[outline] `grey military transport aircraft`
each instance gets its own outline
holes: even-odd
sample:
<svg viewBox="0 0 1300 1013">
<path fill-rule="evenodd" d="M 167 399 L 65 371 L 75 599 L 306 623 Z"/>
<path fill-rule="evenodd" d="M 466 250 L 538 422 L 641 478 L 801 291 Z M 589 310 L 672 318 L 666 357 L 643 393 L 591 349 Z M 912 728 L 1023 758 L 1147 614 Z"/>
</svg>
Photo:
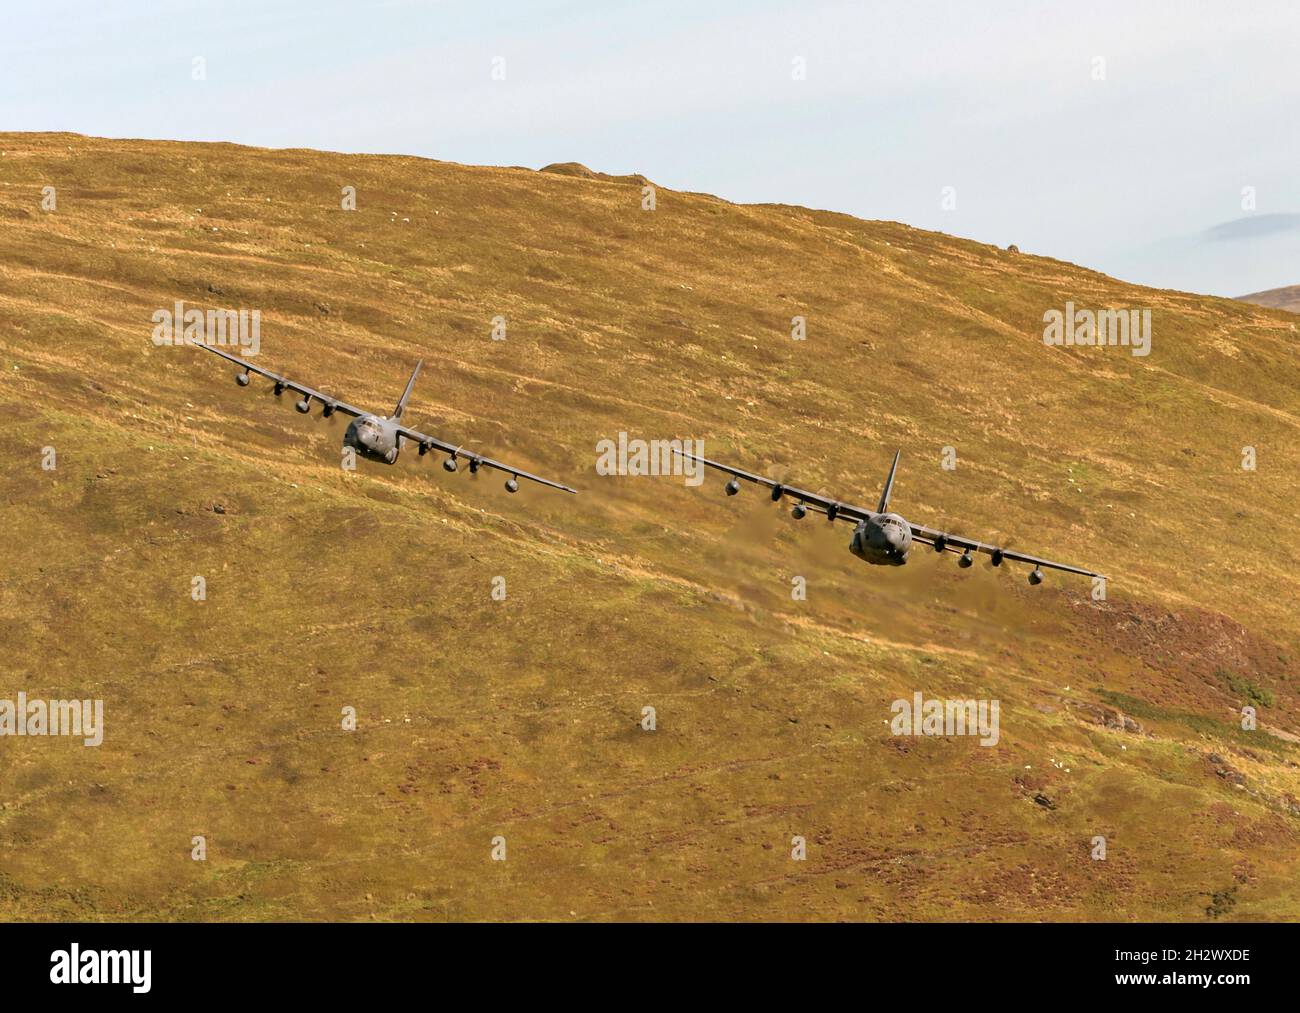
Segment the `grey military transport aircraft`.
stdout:
<svg viewBox="0 0 1300 1013">
<path fill-rule="evenodd" d="M 337 411 L 353 418 L 343 438 L 343 445 L 352 448 L 361 457 L 384 464 L 394 464 L 407 441 L 416 444 L 421 457 L 432 449 L 448 454 L 442 465 L 449 472 L 457 472 L 459 459 L 465 459 L 472 474 L 483 468 L 495 469 L 510 476 L 504 485 L 509 493 L 517 492 L 521 478 L 570 493 L 577 492 L 572 488 L 445 442 L 405 426 L 400 422 L 423 362 L 418 362 L 391 416 L 378 415 L 346 403 L 334 397 L 255 365 L 239 357 L 199 341 L 193 343 L 237 365 L 241 369 L 236 375 L 237 384 L 248 386 L 251 372 L 272 380 L 274 393 L 279 396 L 287 389 L 301 395 L 295 406 L 300 413 L 310 413 L 312 401 L 322 404 L 322 415 L 329 418 Z"/>
<path fill-rule="evenodd" d="M 936 552 L 961 552 L 958 562 L 963 569 L 972 565 L 974 552 L 986 553 L 995 568 L 1008 559 L 1033 565 L 1027 579 L 1032 586 L 1043 582 L 1043 567 L 1091 577 L 1104 577 L 1099 573 L 1002 548 L 912 523 L 888 509 L 901 450 L 896 453 L 877 508 L 872 510 L 832 499 L 701 457 L 675 450 L 677 454 L 731 475 L 724 489 L 728 495 L 736 495 L 741 479 L 769 488 L 773 502 L 788 497 L 796 502 L 791 511 L 794 519 L 802 519 L 809 510 L 821 513 L 831 520 L 842 519 L 857 522 L 848 548 L 853 554 L 871 564 L 901 566 L 907 562 L 909 550 L 914 542 L 930 545 Z"/>
</svg>

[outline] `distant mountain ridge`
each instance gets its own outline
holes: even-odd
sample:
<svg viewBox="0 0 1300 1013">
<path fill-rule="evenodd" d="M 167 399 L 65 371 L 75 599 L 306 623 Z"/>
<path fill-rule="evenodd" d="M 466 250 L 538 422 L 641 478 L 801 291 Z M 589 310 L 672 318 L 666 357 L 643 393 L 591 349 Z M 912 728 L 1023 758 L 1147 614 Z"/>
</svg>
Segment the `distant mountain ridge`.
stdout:
<svg viewBox="0 0 1300 1013">
<path fill-rule="evenodd" d="M 1238 297 L 1239 301 L 1250 303 L 1261 306 L 1280 309 L 1300 313 L 1300 285 L 1293 285 L 1254 293 Z"/>
<path fill-rule="evenodd" d="M 1206 229 L 1203 238 L 1219 241 L 1242 239 L 1249 239 L 1272 234 L 1300 231 L 1300 214 L 1292 213 L 1271 213 L 1273 214 L 1252 215 L 1231 220 Z"/>
</svg>

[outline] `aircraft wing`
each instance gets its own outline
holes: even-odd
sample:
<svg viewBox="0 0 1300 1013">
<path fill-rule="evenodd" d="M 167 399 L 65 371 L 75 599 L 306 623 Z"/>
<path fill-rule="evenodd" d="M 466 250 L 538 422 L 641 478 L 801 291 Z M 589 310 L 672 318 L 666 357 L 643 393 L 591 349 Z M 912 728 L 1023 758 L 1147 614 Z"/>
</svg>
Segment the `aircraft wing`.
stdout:
<svg viewBox="0 0 1300 1013">
<path fill-rule="evenodd" d="M 329 412 L 338 411 L 353 417 L 370 416 L 374 413 L 355 407 L 332 396 L 263 368 L 216 347 L 195 341 L 190 342 L 241 367 L 245 374 L 252 372 L 273 381 L 278 393 L 288 388 L 309 400 L 319 400 Z M 498 470 L 513 476 L 572 493 L 577 493 L 572 488 L 475 453 L 469 452 L 428 435 L 398 424 L 396 428 L 401 437 L 417 442 L 424 450 L 439 449 L 457 458 L 462 457 L 470 462 L 471 471 L 477 471 L 480 466 Z"/>
<path fill-rule="evenodd" d="M 743 480 L 771 489 L 773 500 L 786 497 L 803 504 L 806 508 L 826 515 L 833 520 L 842 518 L 855 521 L 866 519 L 876 512 L 867 508 L 841 502 L 727 465 L 681 451 L 674 451 L 682 456 Z M 933 546 L 941 538 L 945 551 L 961 552 L 967 549 L 1006 559 L 1091 577 L 1105 576 L 1099 573 L 951 534 L 908 522 L 914 540 Z"/>
<path fill-rule="evenodd" d="M 1000 553 L 1000 558 L 1032 564 L 1036 567 L 1043 567 L 1091 577 L 1104 577 L 1104 575 L 1082 568 L 1045 559 L 973 540 L 909 522 L 912 538 L 933 546 L 940 538 L 945 551 L 961 551 L 968 550 L 992 555 Z"/>
<path fill-rule="evenodd" d="M 238 365 L 245 373 L 255 373 L 273 381 L 279 394 L 286 389 L 299 393 L 310 402 L 314 399 L 322 403 L 329 412 L 337 411 L 355 417 L 372 414 L 329 395 L 258 366 L 217 347 L 211 346 L 199 341 L 190 341 L 195 345 Z"/>
<path fill-rule="evenodd" d="M 517 479 L 524 479 L 573 494 L 576 490 L 560 483 L 536 475 L 496 460 L 475 453 L 399 424 L 396 428 L 401 436 L 420 445 L 422 454 L 434 448 L 446 453 L 456 460 L 463 459 L 469 461 L 471 472 L 475 472 L 481 467 L 498 470 Z"/>
<path fill-rule="evenodd" d="M 705 458 L 674 449 L 678 455 L 696 461 L 739 479 L 754 483 L 772 490 L 772 499 L 777 500 L 786 497 L 803 504 L 807 509 L 824 514 L 831 520 L 840 519 L 859 521 L 865 519 L 873 513 L 870 509 L 846 503 L 778 482 L 774 480 Z"/>
</svg>

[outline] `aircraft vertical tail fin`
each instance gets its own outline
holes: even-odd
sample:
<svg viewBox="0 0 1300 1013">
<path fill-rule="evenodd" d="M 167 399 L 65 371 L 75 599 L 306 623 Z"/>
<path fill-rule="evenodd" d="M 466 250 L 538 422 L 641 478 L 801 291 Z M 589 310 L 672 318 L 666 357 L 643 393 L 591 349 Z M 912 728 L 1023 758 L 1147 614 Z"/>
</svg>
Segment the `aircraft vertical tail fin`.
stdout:
<svg viewBox="0 0 1300 1013">
<path fill-rule="evenodd" d="M 419 360 L 391 417 L 394 419 L 400 419 L 404 411 L 421 368 L 423 360 Z"/>
<path fill-rule="evenodd" d="M 887 511 L 890 498 L 901 451 L 901 449 L 896 452 L 886 483 L 882 492 L 877 511 L 879 513 L 883 513 Z"/>
</svg>

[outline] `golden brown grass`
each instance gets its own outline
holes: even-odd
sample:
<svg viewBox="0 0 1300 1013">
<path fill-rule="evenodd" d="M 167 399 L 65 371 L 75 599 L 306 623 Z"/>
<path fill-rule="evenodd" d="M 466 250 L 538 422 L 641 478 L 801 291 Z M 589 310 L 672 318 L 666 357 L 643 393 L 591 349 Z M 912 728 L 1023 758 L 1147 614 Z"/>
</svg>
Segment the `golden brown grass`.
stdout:
<svg viewBox="0 0 1300 1013">
<path fill-rule="evenodd" d="M 1293 538 L 1300 415 L 1294 318 L 1234 301 L 1133 287 L 1078 267 L 882 222 L 782 206 L 748 206 L 659 189 L 655 212 L 642 212 L 639 182 L 375 156 L 9 133 L 0 137 L 0 328 L 5 466 L 0 476 L 7 553 L 0 602 L 5 661 L 0 695 L 104 697 L 108 730 L 99 750 L 65 740 L 0 739 L 0 917 L 220 919 L 1206 919 L 1212 895 L 1236 887 L 1230 919 L 1297 916 L 1297 552 Z M 791 518 L 753 489 L 734 499 L 669 478 L 596 476 L 595 443 L 624 431 L 637 438 L 704 438 L 710 454 L 873 505 L 894 447 L 905 448 L 894 505 L 909 517 L 1102 570 L 1113 577 L 1106 604 L 1070 577 L 1030 590 L 1020 569 L 961 571 L 923 551 L 903 570 L 865 567 L 847 554 L 848 526 Z M 409 410 L 412 423 L 581 488 L 577 498 L 531 487 L 507 498 L 495 476 L 446 475 L 433 457 L 345 474 L 337 464 L 342 425 L 304 417 L 196 349 L 153 347 L 150 313 L 175 302 L 262 310 L 262 364 L 385 411 L 418 356 L 427 363 Z M 1001 743 L 890 737 L 889 702 L 913 692 L 1001 700 Z M 1041 314 L 1065 303 L 1153 309 L 1153 354 L 1044 347 Z M 1243 684 L 1272 694 L 1254 737 L 1235 728 Z M 1143 728 L 1135 734 L 1097 724 L 1099 707 L 1127 709 Z M 190 861 L 193 835 L 208 837 L 208 861 Z M 808 601 L 790 600 L 792 576 L 808 578 Z M 792 835 L 808 839 L 807 862 L 790 860 Z M 791 316 L 807 317 L 807 341 L 790 340 Z M 357 708 L 360 730 L 341 731 L 341 708 Z M 206 576 L 208 601 L 190 600 L 192 576 Z M 493 836 L 507 838 L 508 861 L 489 860 Z M 358 211 L 339 210 L 345 185 L 357 187 Z M 489 340 L 495 315 L 508 318 L 507 341 Z M 639 729 L 642 707 L 657 708 L 657 731 Z M 57 211 L 40 210 L 44 185 L 57 187 Z M 1245 445 L 1258 448 L 1258 471 L 1239 467 Z M 57 471 L 40 470 L 43 446 L 57 448 Z M 1096 835 L 1108 840 L 1107 861 L 1088 857 Z M 957 448 L 957 471 L 939 467 L 944 446 Z M 506 577 L 507 600 L 491 599 L 492 577 Z"/>
</svg>

